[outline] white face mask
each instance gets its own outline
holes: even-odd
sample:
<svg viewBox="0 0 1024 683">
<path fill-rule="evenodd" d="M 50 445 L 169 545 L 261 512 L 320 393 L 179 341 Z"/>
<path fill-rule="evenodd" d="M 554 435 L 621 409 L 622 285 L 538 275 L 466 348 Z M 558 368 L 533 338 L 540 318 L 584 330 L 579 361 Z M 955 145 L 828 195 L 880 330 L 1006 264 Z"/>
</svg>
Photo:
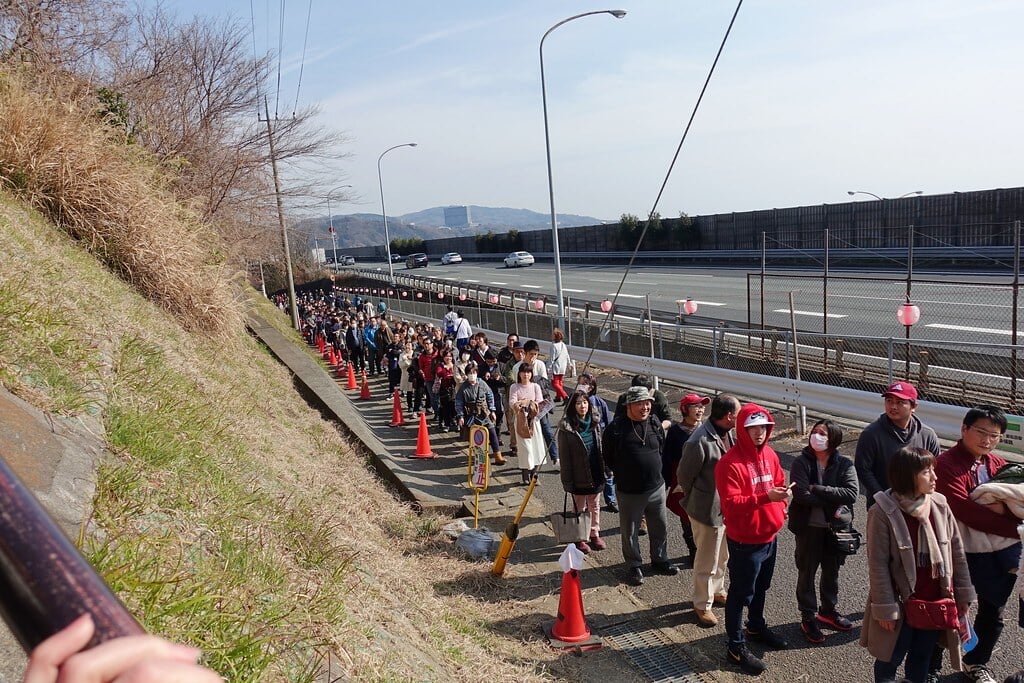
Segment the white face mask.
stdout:
<svg viewBox="0 0 1024 683">
<path fill-rule="evenodd" d="M 809 439 L 810 445 L 813 450 L 819 452 L 823 452 L 827 450 L 828 446 L 828 436 L 816 433 L 812 433 Z"/>
</svg>

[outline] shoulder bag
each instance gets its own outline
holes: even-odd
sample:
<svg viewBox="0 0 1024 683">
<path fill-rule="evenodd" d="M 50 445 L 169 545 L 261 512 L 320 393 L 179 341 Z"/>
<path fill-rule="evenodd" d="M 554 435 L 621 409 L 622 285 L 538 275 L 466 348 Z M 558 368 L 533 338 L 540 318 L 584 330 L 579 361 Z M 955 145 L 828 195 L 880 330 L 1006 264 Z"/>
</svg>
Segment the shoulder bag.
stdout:
<svg viewBox="0 0 1024 683">
<path fill-rule="evenodd" d="M 920 630 L 933 630 L 938 631 L 959 628 L 959 618 L 957 608 L 953 598 L 943 598 L 931 601 L 910 597 L 905 602 L 904 607 L 906 623 L 911 627 Z"/>
<path fill-rule="evenodd" d="M 563 509 L 561 513 L 557 512 L 550 515 L 553 530 L 558 543 L 574 543 L 588 538 L 590 534 L 591 520 L 591 515 L 590 511 L 580 512 L 576 509 L 575 498 L 573 500 L 573 512 L 568 512 L 568 505 L 569 495 L 567 491 L 564 498 Z"/>
</svg>

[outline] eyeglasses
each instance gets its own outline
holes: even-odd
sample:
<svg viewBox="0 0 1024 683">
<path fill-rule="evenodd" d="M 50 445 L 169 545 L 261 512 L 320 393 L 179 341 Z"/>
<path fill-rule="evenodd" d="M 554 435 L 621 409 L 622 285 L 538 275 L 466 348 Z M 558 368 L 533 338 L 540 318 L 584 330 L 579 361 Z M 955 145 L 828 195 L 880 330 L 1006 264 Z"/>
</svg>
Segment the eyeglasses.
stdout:
<svg viewBox="0 0 1024 683">
<path fill-rule="evenodd" d="M 970 429 L 976 432 L 982 439 L 995 440 L 1001 440 L 1003 434 L 999 433 L 986 431 L 976 427 L 971 426 Z"/>
</svg>

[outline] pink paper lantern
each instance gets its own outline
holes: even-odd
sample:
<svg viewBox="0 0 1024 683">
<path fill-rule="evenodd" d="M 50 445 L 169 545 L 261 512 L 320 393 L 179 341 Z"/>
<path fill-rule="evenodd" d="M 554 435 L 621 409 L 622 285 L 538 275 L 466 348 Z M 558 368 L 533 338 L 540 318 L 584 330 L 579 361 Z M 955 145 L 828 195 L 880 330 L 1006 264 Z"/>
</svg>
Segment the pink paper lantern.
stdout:
<svg viewBox="0 0 1024 683">
<path fill-rule="evenodd" d="M 688 315 L 693 315 L 698 309 L 698 304 L 692 300 L 687 298 L 683 304 L 683 311 Z"/>
<path fill-rule="evenodd" d="M 394 295 L 394 291 L 389 289 L 388 292 L 388 296 L 392 296 Z"/>
<path fill-rule="evenodd" d="M 423 297 L 423 293 L 421 292 L 417 292 L 416 294 L 416 298 L 418 299 L 422 299 Z"/>
<path fill-rule="evenodd" d="M 465 293 L 461 293 L 458 295 L 458 299 L 461 301 L 465 301 L 467 297 Z"/>
<path fill-rule="evenodd" d="M 920 311 L 919 306 L 912 304 L 909 300 L 897 309 L 896 313 L 899 323 L 905 326 L 910 327 L 920 320 Z"/>
<path fill-rule="evenodd" d="M 402 291 L 401 295 L 403 298 L 407 298 L 408 296 L 408 291 Z"/>
<path fill-rule="evenodd" d="M 499 302 L 499 295 L 495 294 L 490 294 L 488 298 L 489 302 L 492 304 L 498 304 Z"/>
<path fill-rule="evenodd" d="M 535 310 L 539 311 L 543 311 L 545 308 L 545 304 L 544 300 L 540 299 L 536 299 L 533 303 L 534 303 Z"/>
<path fill-rule="evenodd" d="M 439 300 L 444 299 L 444 294 L 443 292 L 439 292 L 438 294 L 438 298 Z"/>
<path fill-rule="evenodd" d="M 606 313 L 612 309 L 612 301 L 606 299 L 601 302 L 600 306 L 602 311 Z"/>
</svg>

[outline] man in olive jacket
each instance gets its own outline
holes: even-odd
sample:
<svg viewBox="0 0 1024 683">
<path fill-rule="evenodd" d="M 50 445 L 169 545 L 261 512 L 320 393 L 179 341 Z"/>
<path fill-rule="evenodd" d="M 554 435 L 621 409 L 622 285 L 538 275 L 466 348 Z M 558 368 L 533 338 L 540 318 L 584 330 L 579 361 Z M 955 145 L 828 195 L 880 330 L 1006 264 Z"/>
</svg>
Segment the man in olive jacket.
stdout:
<svg viewBox="0 0 1024 683">
<path fill-rule="evenodd" d="M 715 626 L 718 620 L 712 611 L 712 604 L 725 605 L 725 580 L 729 555 L 715 476 L 715 467 L 722 455 L 734 445 L 733 430 L 741 404 L 733 395 L 721 394 L 711 402 L 709 419 L 694 430 L 684 447 L 677 471 L 677 483 L 684 496 L 683 503 L 692 525 L 696 550 L 693 562 L 693 576 L 694 586 L 692 594 L 694 609 L 700 623 L 705 626 Z"/>
</svg>

